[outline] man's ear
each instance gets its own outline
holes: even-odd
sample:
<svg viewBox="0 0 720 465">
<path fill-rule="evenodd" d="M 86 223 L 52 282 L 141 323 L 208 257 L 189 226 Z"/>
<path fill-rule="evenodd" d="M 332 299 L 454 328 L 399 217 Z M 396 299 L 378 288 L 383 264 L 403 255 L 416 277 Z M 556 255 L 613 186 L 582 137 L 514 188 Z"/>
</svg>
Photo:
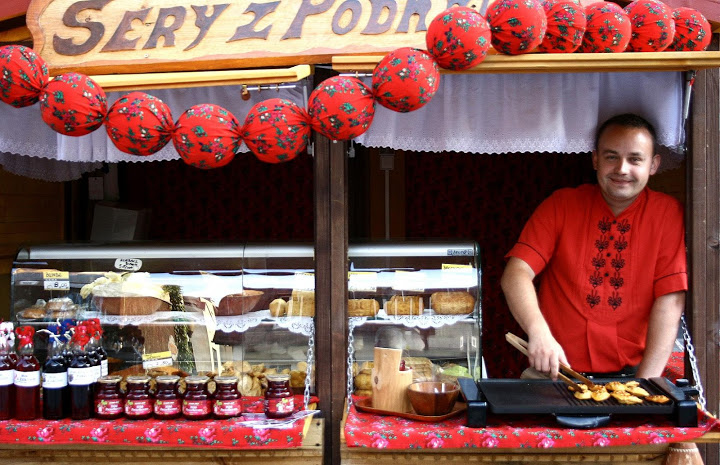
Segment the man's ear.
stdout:
<svg viewBox="0 0 720 465">
<path fill-rule="evenodd" d="M 655 154 L 652 159 L 651 164 L 650 175 L 654 175 L 657 171 L 661 163 L 661 155 L 659 154 Z"/>
<path fill-rule="evenodd" d="M 598 159 L 597 150 L 593 150 L 591 156 L 592 161 L 593 169 L 597 171 L 597 161 Z"/>
</svg>

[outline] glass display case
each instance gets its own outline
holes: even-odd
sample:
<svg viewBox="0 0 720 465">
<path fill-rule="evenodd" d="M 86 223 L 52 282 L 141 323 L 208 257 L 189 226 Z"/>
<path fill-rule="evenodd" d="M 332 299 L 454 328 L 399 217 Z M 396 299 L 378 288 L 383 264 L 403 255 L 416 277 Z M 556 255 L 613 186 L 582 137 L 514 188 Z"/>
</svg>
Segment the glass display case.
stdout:
<svg viewBox="0 0 720 465">
<path fill-rule="evenodd" d="M 309 396 L 314 390 L 314 289 L 315 285 L 314 250 L 311 244 L 150 244 L 134 243 L 109 245 L 94 244 L 41 246 L 24 248 L 17 254 L 11 275 L 12 320 L 17 325 L 30 325 L 40 330 L 65 319 L 83 320 L 98 318 L 103 330 L 102 343 L 108 354 L 109 373 L 128 375 L 154 371 L 184 374 L 234 374 L 240 378 L 239 388 L 243 395 L 262 395 L 267 385 L 264 375 L 283 372 L 290 374 L 293 392 Z M 36 352 L 42 363 L 48 336 L 42 330 L 36 336 Z"/>
<path fill-rule="evenodd" d="M 475 242 L 385 242 L 349 245 L 348 304 L 348 394 L 371 395 L 370 377 L 375 346 L 403 350 L 403 361 L 407 368 L 412 368 L 414 381 L 429 380 L 455 381 L 459 376 L 477 378 L 483 377 L 480 334 L 481 322 L 481 274 L 479 248 Z"/>
</svg>

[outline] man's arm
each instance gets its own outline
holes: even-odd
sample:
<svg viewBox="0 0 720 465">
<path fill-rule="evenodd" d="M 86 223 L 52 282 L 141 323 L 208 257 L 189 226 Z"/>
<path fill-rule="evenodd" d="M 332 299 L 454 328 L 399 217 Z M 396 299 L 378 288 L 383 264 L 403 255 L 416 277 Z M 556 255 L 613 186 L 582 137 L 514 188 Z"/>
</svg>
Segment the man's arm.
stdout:
<svg viewBox="0 0 720 465">
<path fill-rule="evenodd" d="M 658 297 L 652 307 L 648 324 L 648 331 L 646 341 L 646 346 L 643 358 L 638 368 L 637 376 L 643 378 L 657 377 L 661 376 L 669 358 L 678 332 L 679 321 L 685 306 L 685 292 L 675 292 Z"/>
<path fill-rule="evenodd" d="M 560 362 L 568 364 L 562 348 L 552 335 L 545 319 L 540 311 L 537 296 L 533 282 L 535 274 L 531 267 L 522 259 L 515 257 L 510 257 L 501 279 L 501 286 L 512 314 L 521 327 L 529 335 L 528 348 L 530 365 L 537 370 L 544 373 L 549 373 L 552 379 L 557 379 L 558 371 Z"/>
</svg>

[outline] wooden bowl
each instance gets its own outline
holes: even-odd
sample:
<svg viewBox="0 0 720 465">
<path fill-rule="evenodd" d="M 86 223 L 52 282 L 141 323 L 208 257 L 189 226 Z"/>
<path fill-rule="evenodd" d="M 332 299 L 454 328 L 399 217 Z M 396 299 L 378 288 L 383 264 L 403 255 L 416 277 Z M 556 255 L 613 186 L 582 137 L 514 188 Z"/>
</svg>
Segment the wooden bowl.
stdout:
<svg viewBox="0 0 720 465">
<path fill-rule="evenodd" d="M 261 291 L 247 289 L 240 293 L 231 294 L 227 295 L 221 299 L 217 308 L 216 309 L 216 316 L 227 316 L 242 315 L 254 310 L 264 293 Z"/>
<path fill-rule="evenodd" d="M 452 410 L 459 395 L 460 389 L 458 384 L 429 381 L 424 381 L 411 384 L 407 389 L 407 394 L 411 404 L 416 413 L 420 415 L 431 416 L 439 416 L 447 414 Z"/>
</svg>

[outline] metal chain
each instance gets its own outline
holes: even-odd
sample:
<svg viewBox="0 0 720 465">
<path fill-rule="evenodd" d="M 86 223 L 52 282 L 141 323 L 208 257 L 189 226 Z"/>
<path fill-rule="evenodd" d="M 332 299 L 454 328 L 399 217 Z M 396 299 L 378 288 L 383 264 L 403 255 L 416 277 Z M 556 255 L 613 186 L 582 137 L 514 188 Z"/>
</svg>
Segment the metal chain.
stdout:
<svg viewBox="0 0 720 465">
<path fill-rule="evenodd" d="M 681 318 L 683 337 L 691 367 L 693 378 L 695 382 L 695 387 L 698 391 L 698 402 L 704 411 L 706 408 L 706 401 L 701 380 L 695 351 L 684 315 L 682 315 Z"/>
<path fill-rule="evenodd" d="M 352 396 L 354 381 L 353 375 L 354 353 L 354 337 L 353 333 L 354 329 L 354 325 L 350 322 L 348 330 L 348 347 L 347 370 L 347 397 L 346 395 L 347 403 L 346 401 L 348 413 L 352 402 Z"/>
<path fill-rule="evenodd" d="M 307 363 L 305 380 L 304 395 L 304 410 L 308 409 L 310 398 L 310 389 L 313 371 L 314 363 L 314 348 L 315 344 L 314 331 L 314 327 L 308 340 Z"/>
</svg>

